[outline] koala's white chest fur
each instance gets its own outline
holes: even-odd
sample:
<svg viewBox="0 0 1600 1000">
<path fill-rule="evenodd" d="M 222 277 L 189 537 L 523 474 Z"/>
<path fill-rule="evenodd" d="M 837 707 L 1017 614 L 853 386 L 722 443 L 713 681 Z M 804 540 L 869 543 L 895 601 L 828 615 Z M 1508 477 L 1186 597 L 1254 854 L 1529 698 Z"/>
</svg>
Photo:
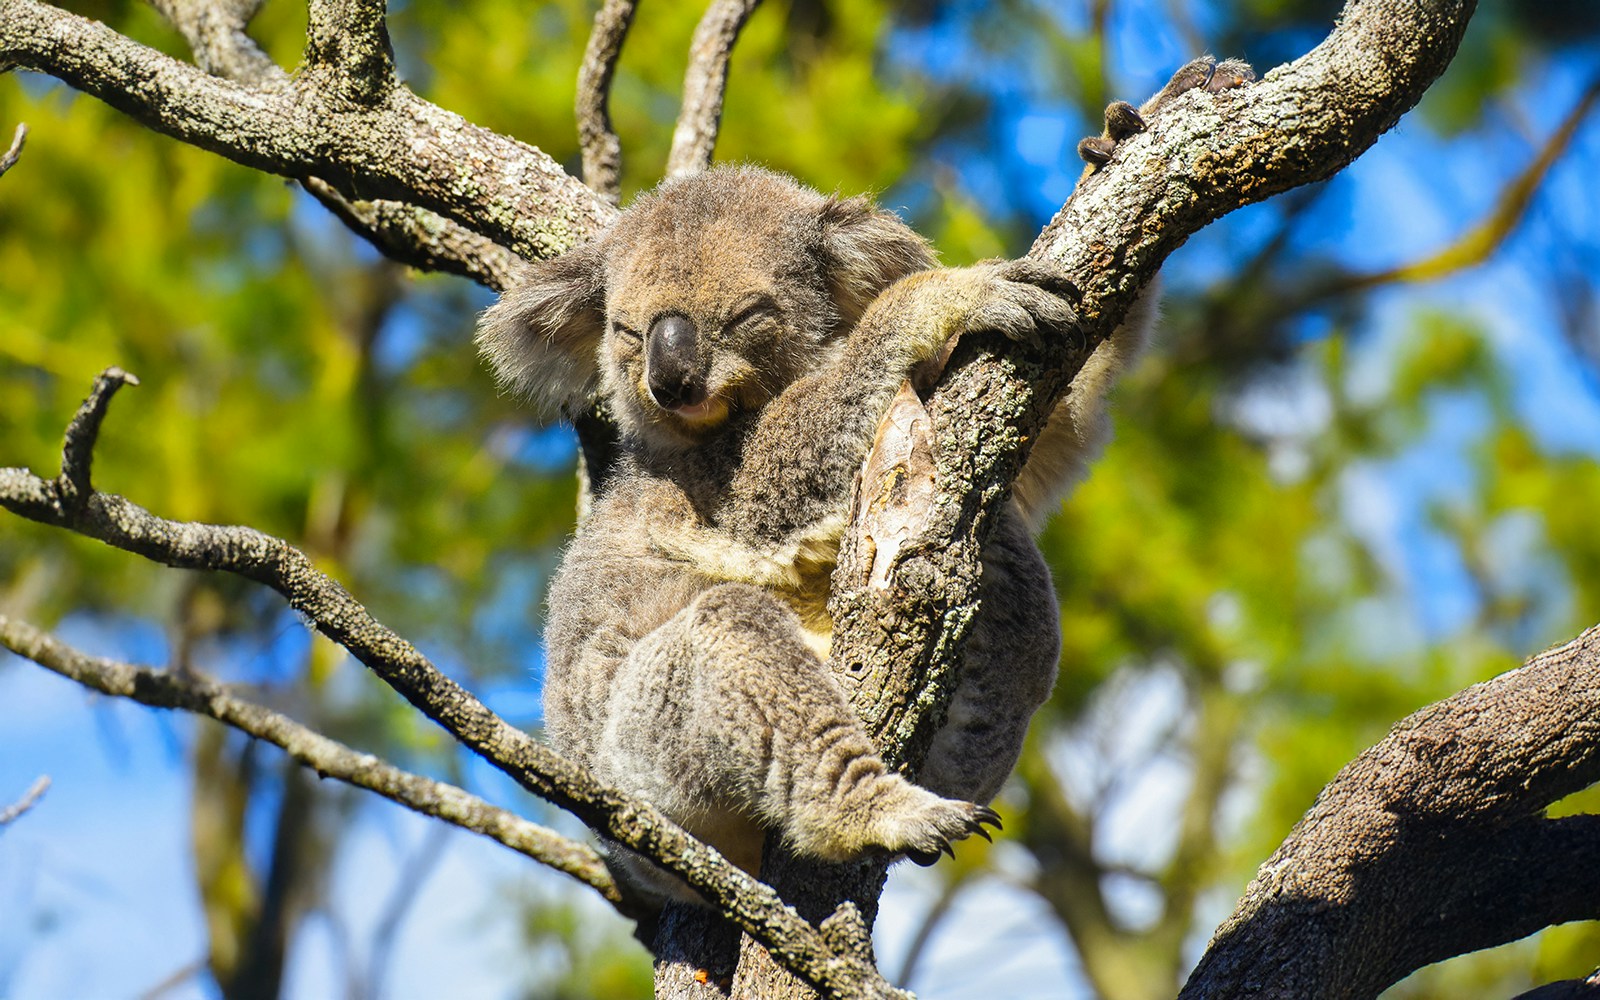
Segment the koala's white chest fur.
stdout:
<svg viewBox="0 0 1600 1000">
<path fill-rule="evenodd" d="M 783 600 L 800 617 L 806 644 L 824 661 L 831 650 L 832 621 L 827 608 L 833 570 L 846 520 L 843 514 L 833 514 L 809 526 L 781 545 L 755 546 L 732 539 L 726 533 L 698 525 L 652 526 L 650 545 L 663 556 L 686 563 L 714 583 L 744 583 L 763 588 Z"/>
</svg>

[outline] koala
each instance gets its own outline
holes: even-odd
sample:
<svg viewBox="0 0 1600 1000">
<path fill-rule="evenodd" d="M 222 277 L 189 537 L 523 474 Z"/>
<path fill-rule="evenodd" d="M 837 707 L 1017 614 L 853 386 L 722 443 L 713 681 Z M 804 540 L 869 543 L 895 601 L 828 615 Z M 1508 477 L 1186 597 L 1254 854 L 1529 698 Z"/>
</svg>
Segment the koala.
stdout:
<svg viewBox="0 0 1600 1000">
<path fill-rule="evenodd" d="M 1031 533 L 1105 437 L 1104 390 L 1143 341 L 1142 329 L 1120 332 L 1097 350 L 1036 444 L 983 555 L 981 608 L 963 655 L 948 717 L 915 784 L 885 766 L 830 671 L 828 595 L 855 481 L 883 413 L 908 376 L 962 334 L 989 332 L 1015 338 L 1068 336 L 1075 322 L 1068 281 L 1048 266 L 1022 261 L 938 269 L 927 243 L 892 214 L 861 198 L 828 197 L 771 171 L 739 165 L 671 181 L 635 202 L 605 233 L 555 259 L 531 264 L 480 321 L 479 347 L 504 383 L 548 410 L 602 402 L 621 433 L 617 462 L 565 553 L 549 594 L 545 719 L 550 742 L 603 781 L 649 800 L 693 834 L 754 875 L 769 830 L 800 854 L 838 862 L 874 853 L 932 863 L 951 843 L 1000 824 L 988 803 L 1016 763 L 1029 720 L 1054 685 L 1060 638 L 1054 588 Z M 696 900 L 685 884 L 624 850 L 612 856 L 625 880 L 653 895 Z"/>
</svg>

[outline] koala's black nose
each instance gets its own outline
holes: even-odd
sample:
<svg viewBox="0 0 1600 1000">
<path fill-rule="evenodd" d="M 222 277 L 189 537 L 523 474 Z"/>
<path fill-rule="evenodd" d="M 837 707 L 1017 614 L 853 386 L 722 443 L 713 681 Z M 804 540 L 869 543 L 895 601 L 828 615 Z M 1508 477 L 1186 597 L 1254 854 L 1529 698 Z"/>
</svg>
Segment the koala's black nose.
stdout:
<svg viewBox="0 0 1600 1000">
<path fill-rule="evenodd" d="M 655 401 L 664 408 L 671 409 L 697 405 L 706 398 L 706 390 L 699 368 L 697 330 L 693 320 L 675 312 L 656 319 L 649 329 L 646 359 L 646 379 L 648 388 Z"/>
</svg>

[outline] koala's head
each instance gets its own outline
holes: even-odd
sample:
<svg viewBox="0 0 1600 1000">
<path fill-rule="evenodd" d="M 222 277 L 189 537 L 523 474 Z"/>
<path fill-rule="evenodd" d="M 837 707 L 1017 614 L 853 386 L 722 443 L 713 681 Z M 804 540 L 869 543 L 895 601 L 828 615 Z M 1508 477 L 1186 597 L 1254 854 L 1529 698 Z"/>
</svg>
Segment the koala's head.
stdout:
<svg viewBox="0 0 1600 1000">
<path fill-rule="evenodd" d="M 635 202 L 603 235 L 552 260 L 532 264 L 480 322 L 478 343 L 502 380 L 546 409 L 586 405 L 599 392 L 624 430 L 656 446 L 690 446 L 714 433 L 735 413 L 757 411 L 790 383 L 818 366 L 876 296 L 895 279 L 933 265 L 927 244 L 893 215 L 860 198 L 827 197 L 773 172 L 750 167 L 720 168 L 666 184 Z"/>
</svg>

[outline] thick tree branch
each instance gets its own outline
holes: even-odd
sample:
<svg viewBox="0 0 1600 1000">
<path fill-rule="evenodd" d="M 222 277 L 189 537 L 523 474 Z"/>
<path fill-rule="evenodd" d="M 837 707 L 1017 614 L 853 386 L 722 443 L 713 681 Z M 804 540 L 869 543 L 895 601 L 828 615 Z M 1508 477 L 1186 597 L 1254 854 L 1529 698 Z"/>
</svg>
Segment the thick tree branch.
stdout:
<svg viewBox="0 0 1600 1000">
<path fill-rule="evenodd" d="M 699 173 L 710 166 L 719 129 L 732 51 L 741 30 L 761 0 L 712 0 L 697 27 L 692 41 L 681 109 L 675 128 L 666 171 L 668 178 Z"/>
<path fill-rule="evenodd" d="M 375 620 L 342 586 L 316 569 L 307 556 L 281 540 L 250 528 L 167 521 L 118 496 L 96 492 L 89 483 L 88 455 L 111 395 L 130 378 L 113 368 L 102 375 L 73 422 L 60 477 L 46 481 L 20 468 L 0 468 L 0 506 L 29 519 L 71 530 L 172 567 L 227 571 L 272 588 L 330 639 L 344 647 L 407 700 L 456 739 L 535 794 L 566 809 L 612 840 L 638 851 L 684 879 L 745 932 L 764 944 L 781 965 L 830 996 L 895 997 L 899 995 L 862 956 L 838 953 L 823 934 L 786 905 L 770 887 L 757 882 L 671 822 L 652 805 L 600 784 L 592 776 L 509 724 L 439 670 L 411 644 Z"/>
<path fill-rule="evenodd" d="M 372 105 L 357 104 L 319 88 L 317 73 L 295 81 L 289 92 L 263 92 L 218 79 L 136 43 L 100 24 L 33 0 L 0 0 L 0 61 L 47 73 L 116 107 L 152 129 L 255 168 L 293 178 L 320 177 L 354 200 L 392 199 L 433 211 L 528 258 L 554 255 L 600 229 L 614 217 L 615 210 L 538 149 L 477 127 L 396 85 Z"/>
<path fill-rule="evenodd" d="M 1511 940 L 1557 922 L 1600 918 L 1600 817 L 1540 818 L 1551 803 L 1600 779 L 1600 629 L 1599 625 L 1566 645 L 1544 652 L 1518 668 L 1417 712 L 1341 771 L 1258 874 L 1186 986 L 1182 997 L 1371 997 L 1423 964 Z"/>
<path fill-rule="evenodd" d="M 84 654 L 24 622 L 0 614 L 0 645 L 90 689 L 155 707 L 181 710 L 210 717 L 277 746 L 322 777 L 330 777 L 374 792 L 408 808 L 484 836 L 586 883 L 615 905 L 622 900 L 603 859 L 593 849 L 497 807 L 455 786 L 412 774 L 331 739 L 283 715 L 236 696 L 214 680 L 199 674 L 156 670 Z"/>
<path fill-rule="evenodd" d="M 575 106 L 584 182 L 614 206 L 620 203 L 621 146 L 610 120 L 608 105 L 611 86 L 616 66 L 636 9 L 635 0 L 604 0 L 596 15 L 579 72 Z"/>
<path fill-rule="evenodd" d="M 1043 345 L 963 342 L 927 404 L 935 472 L 932 496 L 904 517 L 922 526 L 888 555 L 862 547 L 863 511 L 881 510 L 887 494 L 863 480 L 852 526 L 846 533 L 833 583 L 834 665 L 888 761 L 910 765 L 919 760 L 943 718 L 962 641 L 976 612 L 980 554 L 994 517 L 1028 449 L 1089 352 L 1113 331 L 1166 257 L 1197 230 L 1229 211 L 1296 186 L 1328 177 L 1349 163 L 1410 109 L 1453 57 L 1474 6 L 1470 0 L 1350 0 L 1332 34 L 1310 54 L 1274 70 L 1255 85 L 1216 94 L 1193 90 L 1168 106 L 1145 133 L 1121 143 L 1111 164 L 1081 183 L 1030 251 L 1063 267 L 1080 290 L 1080 342 Z M 778 856 L 763 872 L 803 912 L 826 908 L 830 900 L 873 891 L 870 881 Z M 891 572 L 873 572 L 887 557 Z"/>
</svg>

